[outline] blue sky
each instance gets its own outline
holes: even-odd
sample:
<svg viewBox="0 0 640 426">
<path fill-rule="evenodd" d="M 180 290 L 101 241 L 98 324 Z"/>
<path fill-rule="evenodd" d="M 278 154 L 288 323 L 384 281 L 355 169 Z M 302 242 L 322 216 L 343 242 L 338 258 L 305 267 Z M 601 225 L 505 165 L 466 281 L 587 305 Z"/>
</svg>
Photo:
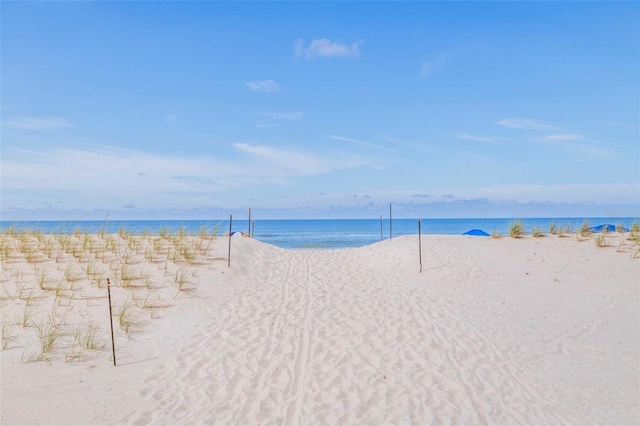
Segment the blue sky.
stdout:
<svg viewBox="0 0 640 426">
<path fill-rule="evenodd" d="M 640 215 L 640 8 L 638 2 L 376 2 L 311 3 L 139 2 L 1 2 L 2 220 L 56 219 L 65 220 L 112 218 L 207 219 L 253 208 L 258 218 L 374 218 L 394 202 L 401 216 L 442 217 L 540 217 Z"/>
</svg>

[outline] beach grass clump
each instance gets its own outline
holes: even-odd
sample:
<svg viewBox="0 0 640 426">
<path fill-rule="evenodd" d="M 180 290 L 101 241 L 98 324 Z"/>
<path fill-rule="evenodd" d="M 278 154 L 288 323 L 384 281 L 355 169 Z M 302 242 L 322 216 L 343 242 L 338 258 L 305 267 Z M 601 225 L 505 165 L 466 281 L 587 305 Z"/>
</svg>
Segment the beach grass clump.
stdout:
<svg viewBox="0 0 640 426">
<path fill-rule="evenodd" d="M 159 235 L 161 239 L 167 239 L 169 235 L 169 231 L 167 227 L 165 227 L 160 230 Z"/>
<path fill-rule="evenodd" d="M 131 268 L 126 264 L 122 264 L 118 271 L 118 274 L 120 279 L 120 283 L 122 288 L 128 288 L 132 287 L 134 282 L 139 278 L 135 273 L 132 268 Z"/>
<path fill-rule="evenodd" d="M 90 280 L 91 280 L 102 273 L 103 273 L 103 270 L 100 263 L 93 261 L 95 262 L 88 263 L 84 269 L 85 273 Z"/>
<path fill-rule="evenodd" d="M 553 221 L 549 226 L 549 234 L 554 235 L 558 232 L 558 230 L 557 226 Z"/>
<path fill-rule="evenodd" d="M 179 255 L 184 261 L 185 262 L 190 265 L 194 262 L 196 255 L 196 254 L 189 246 L 185 245 L 182 245 L 177 248 L 176 253 L 180 254 Z"/>
<path fill-rule="evenodd" d="M 207 239 L 199 237 L 195 241 L 194 246 L 194 250 L 201 254 L 201 255 L 205 255 L 207 254 L 213 240 L 211 239 Z"/>
<path fill-rule="evenodd" d="M 42 322 L 40 325 L 34 324 L 39 339 L 41 352 L 39 358 L 41 359 L 45 358 L 46 354 L 52 352 L 56 343 L 61 335 L 59 329 L 54 325 L 51 322 L 47 323 Z"/>
<path fill-rule="evenodd" d="M 563 227 L 558 227 L 557 229 L 557 233 L 558 237 L 564 237 L 571 234 L 571 225 L 570 223 Z"/>
<path fill-rule="evenodd" d="M 144 257 L 148 262 L 153 263 L 155 260 L 155 251 L 153 247 L 154 246 L 148 245 L 150 246 L 147 246 L 144 253 Z"/>
<path fill-rule="evenodd" d="M 67 289 L 64 285 L 64 282 L 60 281 L 54 289 L 53 288 L 54 294 L 54 307 L 56 303 L 58 304 L 60 303 L 60 299 L 65 295 Z"/>
<path fill-rule="evenodd" d="M 592 233 L 589 223 L 587 220 L 585 220 L 578 231 L 578 235 L 581 237 L 586 238 L 590 237 Z"/>
<path fill-rule="evenodd" d="M 73 334 L 73 344 L 86 351 L 93 350 L 100 350 L 106 347 L 104 340 L 100 336 L 100 328 L 91 323 L 83 327 L 78 327 Z"/>
<path fill-rule="evenodd" d="M 532 237 L 536 238 L 543 237 L 544 235 L 542 228 L 536 225 L 534 225 L 532 229 Z"/>
<path fill-rule="evenodd" d="M 24 247 L 26 248 L 26 249 L 24 253 L 25 259 L 28 264 L 33 264 L 42 262 L 45 260 L 40 254 L 37 250 L 37 249 L 30 245 L 28 245 Z"/>
<path fill-rule="evenodd" d="M 5 239 L 1 239 L 3 240 L 0 240 L 0 258 L 3 262 L 8 261 L 14 249 L 14 245 L 8 241 L 5 240 Z"/>
<path fill-rule="evenodd" d="M 640 254 L 640 226 L 637 221 L 634 221 L 629 229 L 629 233 L 626 239 L 630 241 L 635 248 L 635 251 L 632 257 L 636 257 L 636 255 Z"/>
<path fill-rule="evenodd" d="M 197 235 L 200 238 L 206 238 L 208 237 L 207 232 L 207 228 L 203 225 L 202 224 L 199 228 Z"/>
<path fill-rule="evenodd" d="M 509 233 L 512 239 L 513 238 L 519 238 L 525 235 L 525 230 L 524 226 L 522 222 L 518 220 L 517 220 L 513 222 L 512 222 L 509 227 Z"/>
<path fill-rule="evenodd" d="M 65 268 L 63 276 L 64 276 L 65 281 L 71 283 L 76 282 L 82 279 L 82 275 L 75 269 L 73 264 L 69 263 Z"/>
<path fill-rule="evenodd" d="M 633 255 L 633 257 L 634 257 L 639 254 L 640 254 L 640 233 L 638 232 L 637 232 L 633 234 L 633 237 L 632 242 L 636 249 L 636 251 Z"/>
<path fill-rule="evenodd" d="M 126 240 L 130 235 L 125 229 L 124 227 L 120 226 L 117 235 L 122 239 Z"/>
<path fill-rule="evenodd" d="M 122 305 L 118 314 L 118 322 L 120 327 L 127 336 L 129 337 L 131 333 L 138 330 L 142 325 L 136 318 L 134 311 L 133 313 L 134 308 L 133 304 L 127 301 Z"/>
<path fill-rule="evenodd" d="M 595 242 L 596 246 L 601 248 L 607 246 L 606 238 L 607 234 L 607 232 L 601 232 L 596 235 Z"/>
<path fill-rule="evenodd" d="M 210 231 L 207 231 L 207 229 L 204 225 L 200 227 L 197 236 L 203 239 L 216 238 L 220 231 L 222 223 L 218 222 Z"/>
<path fill-rule="evenodd" d="M 176 231 L 176 236 L 179 240 L 183 240 L 185 238 L 186 234 L 186 230 L 184 226 L 181 226 L 177 232 Z"/>
<path fill-rule="evenodd" d="M 11 225 L 5 230 L 4 235 L 9 236 L 13 236 L 17 235 L 17 231 L 16 230 L 15 225 Z"/>
<path fill-rule="evenodd" d="M 617 233 L 623 233 L 625 232 L 625 228 L 623 223 L 621 222 L 617 222 L 615 226 L 615 229 Z"/>
<path fill-rule="evenodd" d="M 178 291 L 184 291 L 187 289 L 187 285 L 190 279 L 193 275 L 193 271 L 188 270 L 180 268 L 174 273 L 174 281 L 178 288 Z"/>
</svg>

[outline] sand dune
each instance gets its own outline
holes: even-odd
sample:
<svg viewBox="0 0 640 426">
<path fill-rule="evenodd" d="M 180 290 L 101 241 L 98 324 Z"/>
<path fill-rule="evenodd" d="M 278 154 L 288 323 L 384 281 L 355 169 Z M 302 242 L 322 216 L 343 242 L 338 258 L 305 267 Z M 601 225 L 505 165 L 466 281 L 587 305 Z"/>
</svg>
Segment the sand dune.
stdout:
<svg viewBox="0 0 640 426">
<path fill-rule="evenodd" d="M 640 424 L 640 261 L 624 244 L 624 237 L 613 234 L 609 247 L 599 248 L 592 241 L 558 237 L 505 239 L 453 236 L 422 236 L 423 272 L 419 273 L 417 236 L 400 237 L 358 249 L 328 250 L 284 250 L 246 238 L 234 237 L 231 268 L 226 268 L 226 239 L 215 240 L 188 266 L 139 258 L 139 268 L 146 268 L 150 281 L 167 284 L 143 291 L 172 306 L 150 312 L 139 332 L 128 335 L 117 329 L 119 367 L 110 365 L 110 346 L 65 363 L 64 348 L 52 351 L 49 362 L 24 360 L 28 337 L 15 337 L 2 354 L 2 424 L 499 424 Z M 71 311 L 68 318 L 104 317 L 104 297 Z M 21 313 L 21 298 L 3 298 L 3 316 L 5 323 Z M 13 288 L 13 271 L 28 263 L 17 258 L 3 267 L 3 286 Z M 166 283 L 182 269 L 191 274 L 183 292 Z M 44 299 L 37 311 L 43 311 L 51 299 Z M 114 289 L 121 297 L 132 290 Z"/>
</svg>

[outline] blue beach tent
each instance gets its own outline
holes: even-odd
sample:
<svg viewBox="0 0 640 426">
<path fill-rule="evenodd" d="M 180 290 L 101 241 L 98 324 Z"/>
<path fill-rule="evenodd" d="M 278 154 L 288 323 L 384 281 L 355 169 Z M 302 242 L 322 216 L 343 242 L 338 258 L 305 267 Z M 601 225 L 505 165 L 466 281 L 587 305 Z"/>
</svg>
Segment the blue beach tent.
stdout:
<svg viewBox="0 0 640 426">
<path fill-rule="evenodd" d="M 490 236 L 490 234 L 478 229 L 472 229 L 462 234 L 462 235 L 481 236 Z"/>
<path fill-rule="evenodd" d="M 600 225 L 590 228 L 590 232 L 596 233 L 603 232 L 603 230 L 606 232 L 615 232 L 617 228 L 613 225 L 609 224 L 604 224 L 606 225 Z M 623 227 L 622 231 L 625 232 L 629 232 L 629 229 Z"/>
</svg>

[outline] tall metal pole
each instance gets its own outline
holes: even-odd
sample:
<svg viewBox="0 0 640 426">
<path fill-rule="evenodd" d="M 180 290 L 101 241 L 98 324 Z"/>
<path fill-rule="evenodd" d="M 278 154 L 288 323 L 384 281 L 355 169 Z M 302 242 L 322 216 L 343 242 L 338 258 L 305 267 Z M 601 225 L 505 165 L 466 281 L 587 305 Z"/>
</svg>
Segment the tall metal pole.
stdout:
<svg viewBox="0 0 640 426">
<path fill-rule="evenodd" d="M 231 245 L 232 227 L 232 215 L 230 215 L 229 224 L 229 232 L 228 251 L 228 267 L 230 267 L 230 263 Z"/>
<path fill-rule="evenodd" d="M 115 351 L 114 334 L 113 323 L 112 306 L 111 302 L 110 285 L 110 281 L 108 277 L 107 279 L 108 300 L 109 306 L 109 318 L 111 333 L 112 347 L 113 361 L 113 365 L 116 366 L 116 355 Z"/>
<path fill-rule="evenodd" d="M 380 230 L 381 242 L 383 239 L 383 220 L 382 213 L 380 213 Z"/>
<path fill-rule="evenodd" d="M 419 246 L 419 256 L 420 270 L 420 274 L 422 271 L 422 263 L 421 244 L 421 220 L 422 219 L 418 218 L 418 222 Z"/>
<path fill-rule="evenodd" d="M 390 241 L 392 238 L 392 206 L 390 202 L 389 213 L 390 221 L 389 219 L 390 236 Z"/>
<path fill-rule="evenodd" d="M 249 215 L 248 224 L 248 236 L 251 237 L 251 207 L 249 207 L 248 210 Z"/>
</svg>

